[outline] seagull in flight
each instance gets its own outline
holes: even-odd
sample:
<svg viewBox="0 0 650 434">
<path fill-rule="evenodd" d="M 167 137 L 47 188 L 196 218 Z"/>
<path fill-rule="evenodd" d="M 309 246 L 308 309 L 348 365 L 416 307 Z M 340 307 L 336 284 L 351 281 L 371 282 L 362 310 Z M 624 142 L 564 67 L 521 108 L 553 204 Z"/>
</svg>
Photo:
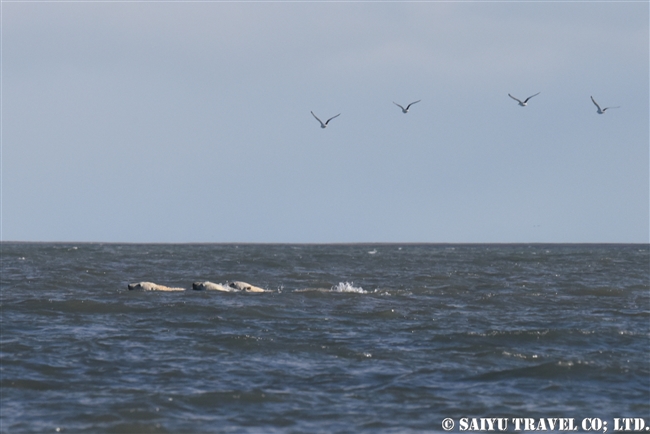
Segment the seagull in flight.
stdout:
<svg viewBox="0 0 650 434">
<path fill-rule="evenodd" d="M 601 108 L 596 102 L 593 97 L 592 95 L 591 98 L 591 99 L 594 104 L 597 108 L 597 113 L 600 114 L 604 114 L 607 109 L 615 108 L 619 108 L 621 106 L 612 107 L 608 107 L 601 109 Z"/>
<path fill-rule="evenodd" d="M 527 106 L 527 102 L 533 97 L 538 95 L 542 92 L 539 92 L 535 94 L 526 98 L 523 102 L 510 94 L 507 95 L 518 102 L 520 106 L 524 107 Z"/>
<path fill-rule="evenodd" d="M 418 101 L 413 102 L 407 105 L 405 109 L 402 105 L 392 102 L 399 107 L 400 107 L 403 113 L 405 114 L 409 112 L 409 109 L 412 105 L 417 103 L 421 101 L 422 100 L 418 100 Z"/>
<path fill-rule="evenodd" d="M 330 118 L 324 123 L 311 111 L 311 113 L 317 121 L 318 120 L 321 125 L 321 129 L 322 127 L 323 129 L 327 127 L 329 122 L 333 119 L 339 116 L 340 116 L 341 113 L 338 114 Z"/>
</svg>

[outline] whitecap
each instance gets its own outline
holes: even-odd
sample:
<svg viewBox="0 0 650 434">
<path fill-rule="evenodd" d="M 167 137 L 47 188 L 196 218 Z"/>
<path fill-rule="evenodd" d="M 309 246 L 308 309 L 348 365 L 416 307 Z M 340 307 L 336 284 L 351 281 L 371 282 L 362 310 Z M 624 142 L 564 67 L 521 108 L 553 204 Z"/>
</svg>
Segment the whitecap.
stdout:
<svg viewBox="0 0 650 434">
<path fill-rule="evenodd" d="M 362 293 L 366 293 L 368 292 L 362 289 L 364 288 L 359 287 L 355 287 L 353 283 L 347 282 L 340 282 L 335 286 L 330 289 L 334 292 L 341 292 Z"/>
</svg>

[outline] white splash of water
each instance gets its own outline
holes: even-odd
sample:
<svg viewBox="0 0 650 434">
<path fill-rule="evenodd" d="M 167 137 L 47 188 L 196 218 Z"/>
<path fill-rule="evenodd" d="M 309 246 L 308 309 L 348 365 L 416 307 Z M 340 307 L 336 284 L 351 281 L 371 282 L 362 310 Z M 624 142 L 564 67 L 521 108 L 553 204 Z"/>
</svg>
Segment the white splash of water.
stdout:
<svg viewBox="0 0 650 434">
<path fill-rule="evenodd" d="M 335 286 L 330 289 L 334 292 L 343 292 L 362 293 L 366 293 L 368 292 L 362 289 L 364 288 L 359 287 L 355 287 L 353 283 L 347 282 L 340 282 Z"/>
</svg>

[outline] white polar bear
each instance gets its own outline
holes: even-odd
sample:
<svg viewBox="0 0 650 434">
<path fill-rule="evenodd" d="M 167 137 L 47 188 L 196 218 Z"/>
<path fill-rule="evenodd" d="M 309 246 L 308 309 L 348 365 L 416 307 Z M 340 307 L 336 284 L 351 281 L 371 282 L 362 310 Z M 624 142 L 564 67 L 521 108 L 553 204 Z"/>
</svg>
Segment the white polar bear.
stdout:
<svg viewBox="0 0 650 434">
<path fill-rule="evenodd" d="M 269 292 L 262 288 L 257 287 L 245 282 L 238 281 L 230 282 L 227 286 L 207 281 L 202 282 L 193 282 L 193 290 L 215 290 L 225 292 L 237 292 L 241 291 L 248 292 L 254 292 L 258 293 L 263 292 Z"/>
<path fill-rule="evenodd" d="M 229 282 L 229 287 L 234 288 L 241 291 L 250 292 L 267 292 L 266 290 L 259 287 L 254 286 L 248 283 L 239 281 Z"/>
<path fill-rule="evenodd" d="M 155 283 L 149 282 L 140 282 L 134 283 L 128 285 L 128 290 L 135 290 L 158 291 L 185 291 L 185 288 L 172 287 L 168 287 L 163 285 L 159 285 Z"/>
<path fill-rule="evenodd" d="M 225 292 L 233 292 L 237 291 L 237 289 L 226 286 L 208 281 L 204 281 L 202 282 L 193 282 L 192 286 L 194 290 L 213 290 Z"/>
</svg>

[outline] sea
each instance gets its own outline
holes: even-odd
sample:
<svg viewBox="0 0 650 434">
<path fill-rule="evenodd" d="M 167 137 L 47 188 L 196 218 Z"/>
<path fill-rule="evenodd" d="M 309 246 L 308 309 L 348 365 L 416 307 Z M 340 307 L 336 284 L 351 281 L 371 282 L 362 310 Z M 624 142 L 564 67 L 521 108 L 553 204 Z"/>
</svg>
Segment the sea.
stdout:
<svg viewBox="0 0 650 434">
<path fill-rule="evenodd" d="M 479 431 L 508 431 L 645 432 L 650 430 L 650 250 L 647 244 L 183 244 L 1 243 L 0 433 L 413 433 Z M 264 293 L 193 291 L 193 281 L 221 283 L 243 281 L 268 290 Z M 128 290 L 128 284 L 143 281 L 187 289 L 176 292 Z"/>
</svg>

